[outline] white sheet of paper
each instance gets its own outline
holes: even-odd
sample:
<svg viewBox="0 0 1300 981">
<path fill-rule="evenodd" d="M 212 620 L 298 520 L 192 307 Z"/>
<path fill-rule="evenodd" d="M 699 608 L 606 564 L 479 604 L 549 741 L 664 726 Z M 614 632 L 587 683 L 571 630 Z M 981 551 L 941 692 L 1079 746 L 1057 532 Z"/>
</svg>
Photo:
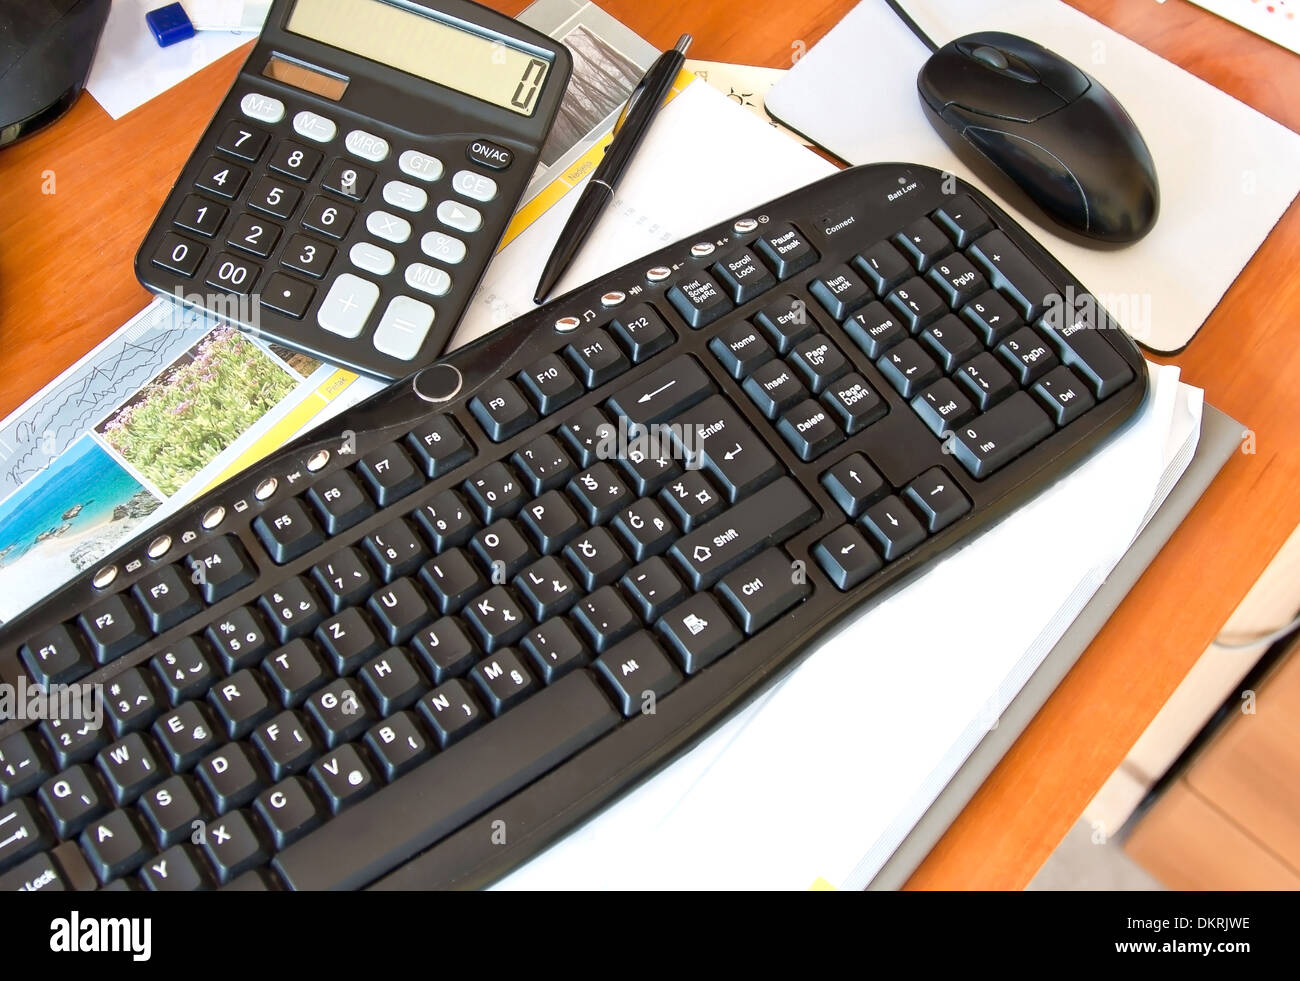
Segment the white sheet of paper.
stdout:
<svg viewBox="0 0 1300 981">
<path fill-rule="evenodd" d="M 1185 469 L 1200 426 L 1200 391 L 1178 383 L 1178 368 L 1151 366 L 1153 391 L 1141 414 L 1084 465 L 989 532 L 968 544 L 907 588 L 853 618 L 826 639 L 794 672 L 664 771 L 497 884 L 506 889 L 807 889 L 819 876 L 841 888 L 862 889 L 894 851 L 1120 559 L 1142 525 L 1166 471 Z"/>
<path fill-rule="evenodd" d="M 166 47 L 160 47 L 147 26 L 145 15 L 151 10 L 165 5 L 166 0 L 114 0 L 85 87 L 113 119 L 118 119 L 251 39 L 248 33 L 205 31 Z"/>
<path fill-rule="evenodd" d="M 1103 303 L 1135 338 L 1157 351 L 1174 352 L 1186 346 L 1300 189 L 1300 136 L 1058 0 L 908 0 L 903 6 L 938 44 L 975 31 L 999 30 L 1030 38 L 1065 57 L 1103 83 L 1127 109 L 1145 137 L 1157 167 L 1162 200 L 1158 223 L 1142 241 L 1118 251 L 1101 251 L 1065 241 L 1035 219 L 1008 207 Z M 865 0 L 803 57 L 767 95 L 768 111 L 852 163 L 903 160 L 931 165 L 982 185 L 949 149 L 924 116 L 916 89 L 916 74 L 930 53 L 879 0 Z"/>
</svg>

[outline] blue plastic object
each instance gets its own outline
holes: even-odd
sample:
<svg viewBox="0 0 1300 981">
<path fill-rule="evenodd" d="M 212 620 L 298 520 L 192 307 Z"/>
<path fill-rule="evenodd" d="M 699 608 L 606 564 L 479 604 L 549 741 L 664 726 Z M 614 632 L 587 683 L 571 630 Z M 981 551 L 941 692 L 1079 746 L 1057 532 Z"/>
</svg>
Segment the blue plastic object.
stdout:
<svg viewBox="0 0 1300 981">
<path fill-rule="evenodd" d="M 182 5 L 178 2 L 148 12 L 145 16 L 146 21 L 158 44 L 165 47 L 195 35 L 196 31 Z"/>
</svg>

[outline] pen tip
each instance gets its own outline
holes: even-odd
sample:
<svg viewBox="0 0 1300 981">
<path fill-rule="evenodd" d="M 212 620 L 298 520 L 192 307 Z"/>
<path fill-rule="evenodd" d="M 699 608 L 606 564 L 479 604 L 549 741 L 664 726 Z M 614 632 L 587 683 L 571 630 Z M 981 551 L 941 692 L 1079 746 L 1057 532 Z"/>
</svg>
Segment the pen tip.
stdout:
<svg viewBox="0 0 1300 981">
<path fill-rule="evenodd" d="M 693 41 L 692 35 L 688 34 L 682 34 L 674 49 L 680 53 L 685 53 Z"/>
</svg>

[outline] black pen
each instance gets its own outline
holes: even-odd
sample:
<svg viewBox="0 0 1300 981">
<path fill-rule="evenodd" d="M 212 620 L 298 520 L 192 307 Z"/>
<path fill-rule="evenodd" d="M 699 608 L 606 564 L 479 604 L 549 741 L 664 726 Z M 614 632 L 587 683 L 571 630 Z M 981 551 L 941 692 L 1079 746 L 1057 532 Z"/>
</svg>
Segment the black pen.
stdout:
<svg viewBox="0 0 1300 981">
<path fill-rule="evenodd" d="M 588 236 L 649 129 L 654 117 L 661 107 L 684 62 L 684 55 L 692 40 L 691 34 L 683 34 L 673 49 L 663 52 L 656 60 L 633 92 L 614 130 L 613 138 L 564 227 L 541 275 L 534 299 L 537 304 L 543 303 Z"/>
</svg>

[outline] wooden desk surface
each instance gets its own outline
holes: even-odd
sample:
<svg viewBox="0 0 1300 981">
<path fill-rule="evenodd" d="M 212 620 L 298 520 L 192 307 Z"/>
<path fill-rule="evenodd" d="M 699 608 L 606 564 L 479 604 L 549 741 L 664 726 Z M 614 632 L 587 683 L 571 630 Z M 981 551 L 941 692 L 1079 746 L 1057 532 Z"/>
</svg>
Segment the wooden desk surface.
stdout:
<svg viewBox="0 0 1300 981">
<path fill-rule="evenodd" d="M 1029 880 L 1225 621 L 1300 518 L 1300 236 L 1300 206 L 1292 206 L 1186 352 L 1175 358 L 1188 382 L 1204 388 L 1210 402 L 1254 428 L 1258 453 L 1235 457 L 1011 751 L 911 880 L 919 888 L 1019 888 Z M 0 416 L 7 414 L 142 307 L 149 298 L 131 273 L 133 255 L 182 164 L 245 57 L 241 49 L 115 123 L 87 96 L 53 128 L 0 154 Z M 1184 2 L 1134 4 L 1116 0 L 1073 0 L 1078 7 L 1286 125 L 1300 131 L 1300 58 Z M 684 29 L 695 35 L 692 57 L 788 68 L 795 41 L 812 45 L 853 6 L 853 0 L 813 0 L 805 5 L 772 0 L 729 0 L 659 5 L 627 0 L 601 0 L 607 9 L 657 46 L 669 47 Z M 519 0 L 497 0 L 491 4 L 513 15 L 527 5 Z M 52 178 L 55 194 L 41 193 Z"/>
</svg>

